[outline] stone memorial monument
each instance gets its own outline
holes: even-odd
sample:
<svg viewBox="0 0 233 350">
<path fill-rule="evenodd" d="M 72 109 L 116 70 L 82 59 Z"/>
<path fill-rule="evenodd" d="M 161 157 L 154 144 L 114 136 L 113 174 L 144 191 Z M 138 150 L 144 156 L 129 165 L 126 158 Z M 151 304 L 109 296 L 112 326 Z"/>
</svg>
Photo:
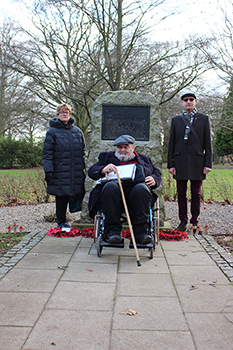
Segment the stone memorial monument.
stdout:
<svg viewBox="0 0 233 350">
<path fill-rule="evenodd" d="M 106 92 L 97 98 L 93 105 L 92 112 L 91 132 L 89 153 L 86 164 L 87 171 L 97 161 L 99 153 L 105 151 L 113 150 L 116 148 L 111 144 L 117 137 L 123 134 L 128 134 L 134 137 L 136 141 L 135 145 L 135 149 L 138 153 L 142 153 L 149 156 L 156 167 L 162 169 L 162 152 L 161 135 L 160 120 L 157 113 L 158 104 L 155 98 L 149 93 L 145 93 L 129 91 L 112 91 Z M 80 224 L 84 226 L 88 224 L 93 224 L 93 220 L 89 217 L 88 206 L 88 201 L 90 192 L 95 185 L 95 182 L 87 176 L 85 183 L 86 193 L 83 201 Z M 156 191 L 160 198 L 160 209 L 161 224 L 163 224 L 164 216 L 164 205 L 161 196 L 161 185 Z"/>
</svg>

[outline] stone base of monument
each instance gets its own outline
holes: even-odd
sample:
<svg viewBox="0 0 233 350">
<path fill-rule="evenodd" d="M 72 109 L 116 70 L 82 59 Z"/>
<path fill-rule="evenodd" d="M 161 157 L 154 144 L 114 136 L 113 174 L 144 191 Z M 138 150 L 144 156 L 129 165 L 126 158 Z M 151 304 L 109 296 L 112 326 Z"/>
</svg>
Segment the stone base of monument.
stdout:
<svg viewBox="0 0 233 350">
<path fill-rule="evenodd" d="M 72 228 L 73 227 L 80 229 L 80 231 L 81 231 L 86 228 L 94 227 L 94 222 L 90 223 L 91 222 L 80 222 L 80 220 L 74 220 L 72 224 Z M 122 225 L 122 231 L 127 230 L 125 229 L 129 229 L 129 226 L 127 225 Z"/>
<path fill-rule="evenodd" d="M 78 220 L 74 220 L 72 224 L 72 227 L 76 227 L 77 228 L 81 230 L 79 231 L 81 231 L 86 228 L 94 227 L 94 222 L 90 223 L 92 222 L 81 222 Z"/>
</svg>

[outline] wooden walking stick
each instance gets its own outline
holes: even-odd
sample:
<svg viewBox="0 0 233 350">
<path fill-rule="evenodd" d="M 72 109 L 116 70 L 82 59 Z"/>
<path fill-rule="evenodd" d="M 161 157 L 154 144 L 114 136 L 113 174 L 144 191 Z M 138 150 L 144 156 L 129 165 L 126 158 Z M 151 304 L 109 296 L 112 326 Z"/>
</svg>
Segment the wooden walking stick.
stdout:
<svg viewBox="0 0 233 350">
<path fill-rule="evenodd" d="M 126 214 L 129 226 L 130 231 L 133 244 L 136 256 L 137 261 L 137 265 L 140 266 L 141 266 L 141 264 L 137 248 L 134 234 L 130 218 L 127 205 L 125 198 L 124 192 L 123 189 L 122 184 L 119 173 L 120 172 L 116 171 L 118 181 L 122 196 L 122 198 Z"/>
</svg>

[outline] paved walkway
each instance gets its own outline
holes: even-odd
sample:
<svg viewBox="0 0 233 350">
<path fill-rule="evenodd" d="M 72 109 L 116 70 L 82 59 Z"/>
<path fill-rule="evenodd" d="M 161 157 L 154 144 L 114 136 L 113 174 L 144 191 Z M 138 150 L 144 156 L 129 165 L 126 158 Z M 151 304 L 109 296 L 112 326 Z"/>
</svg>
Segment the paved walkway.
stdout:
<svg viewBox="0 0 233 350">
<path fill-rule="evenodd" d="M 140 350 L 156 349 L 161 350 L 210 350 L 233 349 L 233 285 L 196 239 L 192 236 L 185 242 L 170 242 L 160 241 L 154 255 L 154 259 L 149 259 L 148 251 L 139 250 L 142 267 L 137 267 L 134 250 L 124 249 L 103 248 L 102 258 L 97 257 L 92 239 L 79 237 L 71 238 L 56 238 L 45 236 L 7 272 L 0 282 L 0 350 L 7 350 L 123 350 L 127 349 Z M 137 312 L 134 316 L 120 314 L 129 308 Z"/>
</svg>

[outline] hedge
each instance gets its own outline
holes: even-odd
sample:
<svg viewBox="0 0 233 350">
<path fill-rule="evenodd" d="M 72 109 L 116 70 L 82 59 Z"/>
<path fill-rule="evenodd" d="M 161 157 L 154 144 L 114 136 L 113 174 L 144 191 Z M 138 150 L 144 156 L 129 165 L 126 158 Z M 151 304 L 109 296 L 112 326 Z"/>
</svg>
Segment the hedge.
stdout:
<svg viewBox="0 0 233 350">
<path fill-rule="evenodd" d="M 8 138 L 0 139 L 0 169 L 23 168 L 30 168 L 42 165 L 42 152 L 43 144 L 42 142 L 36 143 L 24 139 L 22 140 L 16 140 L 9 137 Z"/>
</svg>

